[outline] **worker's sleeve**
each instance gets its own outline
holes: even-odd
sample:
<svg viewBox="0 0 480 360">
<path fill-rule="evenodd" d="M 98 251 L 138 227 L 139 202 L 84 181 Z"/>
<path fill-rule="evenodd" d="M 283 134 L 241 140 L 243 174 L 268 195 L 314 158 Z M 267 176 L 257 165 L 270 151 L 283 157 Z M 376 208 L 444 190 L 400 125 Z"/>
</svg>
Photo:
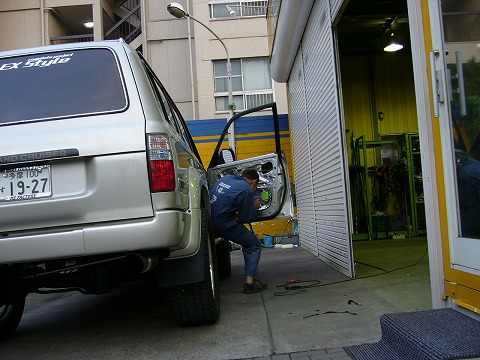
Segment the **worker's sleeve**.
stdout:
<svg viewBox="0 0 480 360">
<path fill-rule="evenodd" d="M 247 223 L 251 222 L 255 220 L 257 216 L 257 210 L 254 205 L 253 192 L 246 190 L 239 193 L 237 197 L 238 207 L 238 214 L 240 219 L 242 223 Z"/>
</svg>

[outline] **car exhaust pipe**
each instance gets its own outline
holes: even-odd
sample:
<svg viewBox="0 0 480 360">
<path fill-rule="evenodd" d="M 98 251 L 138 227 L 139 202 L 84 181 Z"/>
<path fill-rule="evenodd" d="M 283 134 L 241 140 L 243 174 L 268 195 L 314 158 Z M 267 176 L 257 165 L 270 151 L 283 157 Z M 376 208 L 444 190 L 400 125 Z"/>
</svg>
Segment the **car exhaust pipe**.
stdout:
<svg viewBox="0 0 480 360">
<path fill-rule="evenodd" d="M 131 253 L 126 256 L 125 261 L 125 267 L 128 272 L 132 274 L 141 274 L 154 269 L 158 264 L 159 257 L 157 253 L 153 252 L 147 253 Z"/>
</svg>

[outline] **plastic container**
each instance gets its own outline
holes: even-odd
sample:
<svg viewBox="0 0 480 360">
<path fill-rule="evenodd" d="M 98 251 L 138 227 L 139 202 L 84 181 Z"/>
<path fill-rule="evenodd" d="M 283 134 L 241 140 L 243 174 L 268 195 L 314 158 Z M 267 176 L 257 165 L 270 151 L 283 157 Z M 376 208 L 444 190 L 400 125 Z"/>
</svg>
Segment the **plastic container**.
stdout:
<svg viewBox="0 0 480 360">
<path fill-rule="evenodd" d="M 276 244 L 275 247 L 275 249 L 289 249 L 298 248 L 298 245 L 290 244 Z"/>
<path fill-rule="evenodd" d="M 264 235 L 263 241 L 263 245 L 266 247 L 273 247 L 274 237 L 272 236 Z"/>
</svg>

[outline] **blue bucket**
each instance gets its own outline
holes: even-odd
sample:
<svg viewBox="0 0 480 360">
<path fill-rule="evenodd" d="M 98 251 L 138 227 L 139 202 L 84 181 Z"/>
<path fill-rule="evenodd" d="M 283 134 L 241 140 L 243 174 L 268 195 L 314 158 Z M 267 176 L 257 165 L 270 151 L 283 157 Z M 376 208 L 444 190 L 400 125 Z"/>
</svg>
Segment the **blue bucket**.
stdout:
<svg viewBox="0 0 480 360">
<path fill-rule="evenodd" d="M 263 239 L 263 245 L 266 247 L 273 247 L 273 243 L 274 237 L 272 236 L 265 235 Z"/>
</svg>

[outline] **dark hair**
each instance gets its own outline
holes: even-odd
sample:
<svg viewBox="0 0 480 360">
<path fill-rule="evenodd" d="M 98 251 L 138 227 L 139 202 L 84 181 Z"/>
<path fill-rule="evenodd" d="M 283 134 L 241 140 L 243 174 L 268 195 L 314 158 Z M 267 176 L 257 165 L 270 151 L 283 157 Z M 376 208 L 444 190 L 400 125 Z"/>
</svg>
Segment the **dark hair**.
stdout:
<svg viewBox="0 0 480 360">
<path fill-rule="evenodd" d="M 465 151 L 458 149 L 456 149 L 454 150 L 455 154 L 455 160 L 457 167 L 462 166 L 468 159 L 468 155 Z"/>
<path fill-rule="evenodd" d="M 250 180 L 259 180 L 259 175 L 256 169 L 254 168 L 247 168 L 245 169 L 244 169 L 241 175 L 243 177 Z"/>
</svg>

